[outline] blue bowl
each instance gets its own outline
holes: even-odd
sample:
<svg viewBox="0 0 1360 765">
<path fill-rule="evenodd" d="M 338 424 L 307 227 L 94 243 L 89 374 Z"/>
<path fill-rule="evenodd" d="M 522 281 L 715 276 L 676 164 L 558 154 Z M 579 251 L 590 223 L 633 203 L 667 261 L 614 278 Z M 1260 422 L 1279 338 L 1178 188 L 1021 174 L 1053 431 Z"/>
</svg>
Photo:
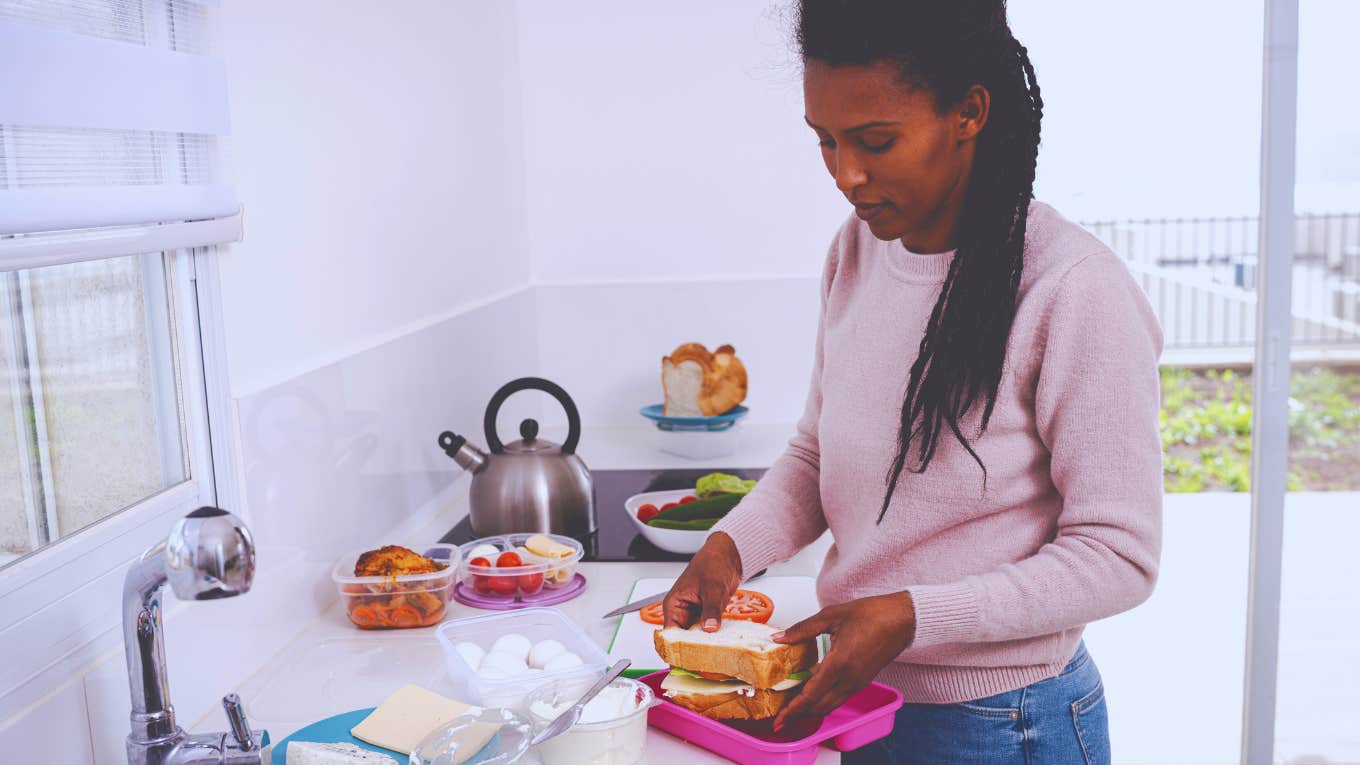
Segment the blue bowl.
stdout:
<svg viewBox="0 0 1360 765">
<path fill-rule="evenodd" d="M 739 405 L 721 415 L 709 417 L 671 417 L 664 415 L 664 404 L 654 404 L 641 409 L 640 413 L 645 417 L 654 421 L 661 430 L 692 431 L 720 431 L 730 429 L 740 419 L 750 412 L 746 406 Z"/>
</svg>

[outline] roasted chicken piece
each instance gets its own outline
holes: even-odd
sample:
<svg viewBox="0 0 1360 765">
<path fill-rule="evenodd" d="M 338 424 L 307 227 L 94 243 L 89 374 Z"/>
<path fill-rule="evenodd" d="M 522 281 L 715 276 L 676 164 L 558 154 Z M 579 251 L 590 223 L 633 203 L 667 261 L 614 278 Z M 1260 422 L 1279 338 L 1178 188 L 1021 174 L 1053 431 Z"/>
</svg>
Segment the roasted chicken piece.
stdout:
<svg viewBox="0 0 1360 765">
<path fill-rule="evenodd" d="M 431 573 L 443 570 L 445 566 L 431 559 L 418 554 L 407 548 L 394 545 L 390 545 L 363 553 L 356 562 L 354 576 L 396 576 Z"/>
</svg>

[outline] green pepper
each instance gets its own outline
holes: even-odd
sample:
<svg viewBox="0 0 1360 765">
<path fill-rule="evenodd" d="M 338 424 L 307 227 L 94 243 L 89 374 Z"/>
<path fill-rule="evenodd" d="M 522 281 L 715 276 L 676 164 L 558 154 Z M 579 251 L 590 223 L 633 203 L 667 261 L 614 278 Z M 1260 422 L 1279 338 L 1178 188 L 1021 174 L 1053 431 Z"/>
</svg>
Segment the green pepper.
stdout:
<svg viewBox="0 0 1360 765">
<path fill-rule="evenodd" d="M 724 516 L 741 501 L 744 495 L 734 494 L 720 494 L 709 498 L 683 504 L 679 504 L 658 514 L 653 519 L 661 518 L 673 521 L 686 521 L 701 518 L 710 518 L 717 519 Z"/>
</svg>

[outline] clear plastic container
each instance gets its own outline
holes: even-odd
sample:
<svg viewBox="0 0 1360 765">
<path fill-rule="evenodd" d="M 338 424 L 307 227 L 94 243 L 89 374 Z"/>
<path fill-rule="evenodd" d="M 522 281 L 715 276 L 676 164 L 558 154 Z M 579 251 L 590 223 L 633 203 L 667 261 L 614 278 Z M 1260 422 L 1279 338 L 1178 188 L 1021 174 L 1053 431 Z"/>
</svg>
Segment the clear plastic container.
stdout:
<svg viewBox="0 0 1360 765">
<path fill-rule="evenodd" d="M 631 765 L 642 761 L 647 735 L 648 711 L 656 702 L 652 688 L 635 680 L 619 677 L 601 692 L 601 696 L 616 688 L 625 689 L 633 694 L 633 709 L 624 715 L 611 719 L 578 723 L 563 733 L 540 744 L 535 750 L 544 765 Z M 526 698 L 525 705 L 536 732 L 542 730 L 559 714 L 574 704 L 589 687 L 591 682 L 578 679 L 556 681 L 537 689 Z M 543 704 L 556 712 L 542 709 Z"/>
<path fill-rule="evenodd" d="M 584 552 L 581 543 L 569 537 L 550 534 L 510 534 L 480 538 L 461 545 L 458 549 L 458 579 L 465 587 L 473 589 L 480 596 L 497 599 L 514 600 L 526 595 L 535 595 L 546 589 L 557 589 L 569 583 Z M 473 551 L 487 545 L 496 548 L 496 555 L 513 551 L 519 555 L 523 565 L 515 567 L 499 567 L 491 556 L 486 556 L 491 566 L 472 565 Z M 571 549 L 572 553 L 565 557 L 552 558 L 534 554 L 524 547 L 525 542 L 532 536 L 543 536 Z"/>
<path fill-rule="evenodd" d="M 408 545 L 402 546 L 444 565 L 442 570 L 430 573 L 395 576 L 354 576 L 355 565 L 362 554 L 376 548 L 355 551 L 344 556 L 335 564 L 332 576 L 344 601 L 347 615 L 352 623 L 361 629 L 400 629 L 433 626 L 443 620 L 456 580 L 456 546 L 446 544 Z"/>
<path fill-rule="evenodd" d="M 527 608 L 519 610 L 449 621 L 436 629 L 436 636 L 443 650 L 446 668 L 455 691 L 454 697 L 477 705 L 522 710 L 525 698 L 538 687 L 556 680 L 584 679 L 587 685 L 604 675 L 609 656 L 583 630 L 555 608 Z M 547 639 L 555 639 L 581 659 L 582 665 L 568 670 L 530 673 L 504 678 L 489 678 L 478 674 L 455 648 L 458 643 L 467 642 L 475 644 L 484 651 L 489 651 L 498 638 L 511 633 L 523 634 L 533 645 Z"/>
</svg>

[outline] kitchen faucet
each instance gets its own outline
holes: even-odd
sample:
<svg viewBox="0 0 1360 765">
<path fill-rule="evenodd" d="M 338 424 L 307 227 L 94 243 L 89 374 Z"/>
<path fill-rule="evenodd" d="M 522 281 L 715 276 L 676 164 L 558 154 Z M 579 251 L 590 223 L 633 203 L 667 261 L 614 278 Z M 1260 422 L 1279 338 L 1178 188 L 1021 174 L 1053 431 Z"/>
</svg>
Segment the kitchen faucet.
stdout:
<svg viewBox="0 0 1360 765">
<path fill-rule="evenodd" d="M 237 517 L 216 507 L 201 507 L 177 522 L 168 539 L 149 548 L 126 573 L 123 594 L 123 630 L 132 703 L 131 732 L 126 740 L 129 765 L 263 765 L 262 735 L 252 733 L 236 694 L 226 696 L 223 701 L 231 731 L 189 735 L 176 723 L 169 697 L 161 618 L 160 588 L 168 582 L 179 599 L 208 600 L 236 596 L 251 589 L 256 554 L 250 532 Z"/>
</svg>

